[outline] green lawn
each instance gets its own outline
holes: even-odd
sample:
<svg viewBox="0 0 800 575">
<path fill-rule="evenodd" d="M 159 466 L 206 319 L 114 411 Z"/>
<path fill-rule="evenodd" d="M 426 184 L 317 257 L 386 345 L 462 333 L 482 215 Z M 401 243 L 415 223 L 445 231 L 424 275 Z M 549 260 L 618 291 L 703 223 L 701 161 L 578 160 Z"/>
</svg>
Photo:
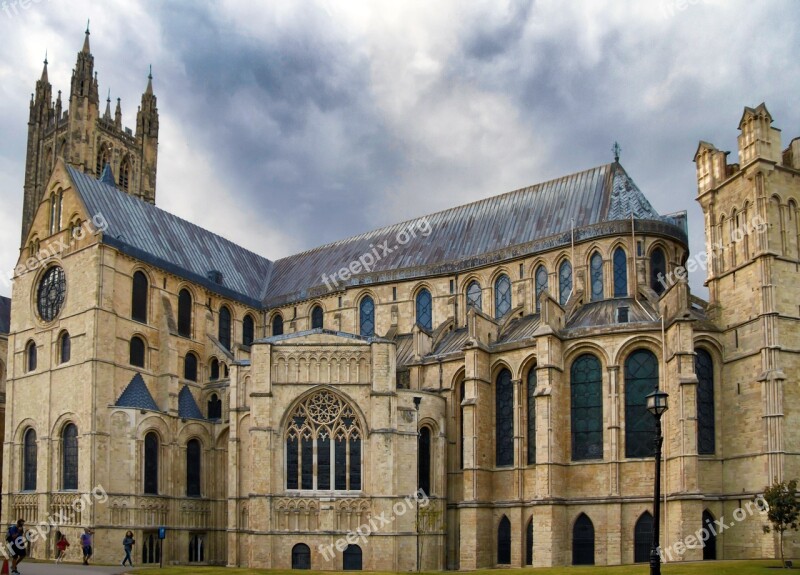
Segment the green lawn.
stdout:
<svg viewBox="0 0 800 575">
<path fill-rule="evenodd" d="M 670 563 L 662 566 L 662 575 L 778 575 L 782 572 L 777 570 L 781 564 L 778 559 L 768 561 L 731 561 L 680 563 Z M 632 566 L 594 567 L 529 568 L 512 570 L 515 575 L 648 575 L 650 566 L 643 564 Z M 213 567 L 171 567 L 158 570 L 158 575 L 298 575 L 330 575 L 331 572 L 319 571 L 263 570 Z M 469 572 L 475 575 L 501 575 L 510 569 L 485 569 Z M 142 574 L 150 572 L 152 569 L 135 569 L 132 573 Z M 387 573 L 368 572 L 364 571 L 364 575 L 395 575 Z M 440 575 L 439 573 L 429 572 L 422 575 Z M 794 564 L 800 564 L 799 560 Z"/>
</svg>

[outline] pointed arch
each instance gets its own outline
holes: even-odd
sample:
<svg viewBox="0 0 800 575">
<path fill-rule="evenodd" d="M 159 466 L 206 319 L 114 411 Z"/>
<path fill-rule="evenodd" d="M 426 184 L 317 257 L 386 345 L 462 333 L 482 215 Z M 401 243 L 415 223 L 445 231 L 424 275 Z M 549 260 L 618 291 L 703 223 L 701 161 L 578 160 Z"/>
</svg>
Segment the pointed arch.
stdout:
<svg viewBox="0 0 800 575">
<path fill-rule="evenodd" d="M 626 252 L 622 246 L 618 246 L 613 253 L 613 263 L 614 297 L 627 297 L 628 293 L 627 257 Z"/>
<path fill-rule="evenodd" d="M 78 490 L 78 459 L 79 455 L 78 450 L 78 431 L 77 426 L 71 422 L 64 426 L 61 436 L 62 460 L 62 489 L 67 490 Z"/>
<path fill-rule="evenodd" d="M 178 334 L 183 337 L 190 338 L 192 334 L 192 315 L 193 299 L 191 293 L 187 288 L 180 289 L 178 300 Z"/>
<path fill-rule="evenodd" d="M 626 358 L 624 366 L 625 386 L 625 455 L 629 458 L 649 457 L 653 455 L 653 438 L 655 434 L 655 419 L 647 410 L 647 396 L 659 387 L 659 369 L 658 360 L 652 351 L 645 349 L 636 349 Z"/>
<path fill-rule="evenodd" d="M 144 493 L 155 495 L 159 494 L 159 476 L 160 440 L 156 431 L 148 431 L 144 438 L 144 455 L 143 459 L 144 463 L 143 467 L 144 473 L 143 483 L 144 487 Z"/>
<path fill-rule="evenodd" d="M 255 320 L 252 314 L 248 313 L 243 317 L 242 330 L 242 344 L 246 346 L 251 346 L 255 338 Z"/>
<path fill-rule="evenodd" d="M 104 168 L 106 164 L 110 163 L 110 152 L 109 147 L 104 142 L 101 146 L 96 159 L 96 177 L 99 178 L 102 174 Z"/>
<path fill-rule="evenodd" d="M 148 319 L 148 301 L 149 281 L 147 277 L 140 269 L 133 273 L 132 284 L 131 319 L 140 323 L 146 324 Z"/>
<path fill-rule="evenodd" d="M 540 264 L 536 269 L 535 276 L 535 284 L 536 312 L 540 311 L 540 296 L 542 292 L 548 291 L 548 286 L 549 276 L 546 268 L 544 264 Z"/>
<path fill-rule="evenodd" d="M 416 322 L 419 326 L 428 331 L 432 331 L 433 319 L 433 305 L 431 293 L 427 288 L 422 288 L 417 294 L 415 299 L 416 305 Z"/>
<path fill-rule="evenodd" d="M 222 305 L 219 310 L 218 323 L 218 340 L 225 350 L 231 350 L 232 346 L 231 340 L 232 322 L 232 315 L 230 310 L 227 305 Z"/>
<path fill-rule="evenodd" d="M 571 295 L 573 290 L 573 275 L 572 266 L 569 260 L 565 258 L 559 266 L 559 303 L 562 307 L 565 306 Z"/>
<path fill-rule="evenodd" d="M 511 371 L 505 367 L 499 373 L 495 381 L 495 445 L 496 467 L 514 466 L 514 394 Z"/>
<path fill-rule="evenodd" d="M 466 291 L 466 295 L 467 307 L 474 307 L 477 311 L 482 311 L 482 291 L 480 283 L 476 280 L 469 281 Z"/>
<path fill-rule="evenodd" d="M 711 455 L 715 454 L 715 410 L 714 387 L 714 364 L 711 354 L 703 348 L 695 348 L 695 373 L 698 379 L 697 392 L 697 428 L 698 454 Z"/>
<path fill-rule="evenodd" d="M 495 306 L 495 319 L 502 319 L 512 308 L 512 288 L 510 279 L 508 275 L 504 273 L 497 277 L 494 284 Z"/>
<path fill-rule="evenodd" d="M 649 511 L 644 511 L 637 521 L 634 528 L 634 563 L 645 563 L 649 561 L 652 547 L 653 537 L 654 518 Z"/>
<path fill-rule="evenodd" d="M 594 251 L 590 258 L 589 266 L 590 270 L 591 301 L 598 301 L 603 299 L 604 295 L 604 285 L 603 258 L 599 251 Z"/>
<path fill-rule="evenodd" d="M 709 537 L 703 544 L 703 560 L 717 560 L 717 532 L 715 528 L 715 516 L 707 509 L 705 509 L 702 514 L 702 528 L 708 532 Z"/>
<path fill-rule="evenodd" d="M 362 297 L 359 301 L 359 335 L 367 337 L 373 337 L 375 334 L 375 306 L 374 299 L 368 294 Z"/>
<path fill-rule="evenodd" d="M 603 459 L 603 436 L 602 371 L 600 362 L 594 354 L 584 353 L 573 362 L 570 369 L 571 419 L 571 431 L 572 461 Z"/>
<path fill-rule="evenodd" d="M 132 169 L 130 156 L 126 155 L 122 161 L 120 165 L 119 174 L 119 186 L 123 191 L 128 192 Z"/>
<path fill-rule="evenodd" d="M 528 370 L 526 386 L 527 445 L 526 449 L 527 459 L 527 464 L 531 465 L 536 463 L 536 413 L 535 404 L 537 380 L 536 365 L 534 364 Z"/>
<path fill-rule="evenodd" d="M 573 526 L 572 541 L 572 565 L 595 565 L 595 536 L 593 523 L 586 514 L 581 513 L 576 520 Z"/>
<path fill-rule="evenodd" d="M 658 246 L 651 251 L 650 258 L 650 288 L 658 295 L 663 294 L 666 289 L 666 280 L 667 268 L 665 252 L 662 247 Z"/>
<path fill-rule="evenodd" d="M 499 523 L 497 531 L 497 565 L 509 565 L 511 562 L 511 524 L 507 516 L 503 515 Z"/>
<path fill-rule="evenodd" d="M 24 432 L 23 439 L 23 466 L 22 491 L 36 491 L 37 487 L 38 462 L 37 453 L 37 435 L 34 428 L 30 427 Z"/>
<path fill-rule="evenodd" d="M 533 517 L 531 517 L 527 523 L 526 532 L 526 546 L 525 565 L 532 566 L 533 564 Z"/>
</svg>

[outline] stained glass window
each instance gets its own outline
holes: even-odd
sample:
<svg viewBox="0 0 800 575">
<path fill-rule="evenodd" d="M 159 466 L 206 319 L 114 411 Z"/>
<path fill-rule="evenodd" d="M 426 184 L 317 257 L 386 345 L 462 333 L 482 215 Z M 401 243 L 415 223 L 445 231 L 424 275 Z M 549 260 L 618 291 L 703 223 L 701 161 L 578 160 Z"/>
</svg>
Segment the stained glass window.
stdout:
<svg viewBox="0 0 800 575">
<path fill-rule="evenodd" d="M 603 259 L 599 252 L 595 252 L 592 256 L 590 260 L 591 297 L 591 301 L 597 301 L 603 299 L 604 292 L 603 263 Z"/>
<path fill-rule="evenodd" d="M 601 366 L 599 360 L 591 354 L 583 354 L 572 364 L 570 376 L 571 396 L 571 426 L 572 460 L 603 459 L 603 426 L 602 381 Z"/>
<path fill-rule="evenodd" d="M 311 318 L 311 325 L 312 329 L 322 329 L 324 326 L 324 314 L 323 310 L 321 306 L 317 305 L 312 309 Z"/>
<path fill-rule="evenodd" d="M 544 265 L 537 266 L 537 269 L 535 275 L 535 286 L 536 308 L 537 312 L 540 311 L 540 296 L 542 292 L 548 290 L 548 272 Z"/>
<path fill-rule="evenodd" d="M 426 289 L 422 289 L 417 295 L 416 300 L 416 321 L 420 326 L 429 331 L 432 329 L 432 300 L 430 292 Z"/>
<path fill-rule="evenodd" d="M 467 306 L 476 308 L 478 310 L 482 310 L 482 291 L 480 285 L 477 281 L 472 281 L 469 285 L 467 289 Z"/>
<path fill-rule="evenodd" d="M 506 275 L 500 275 L 495 282 L 495 318 L 499 319 L 505 316 L 512 308 L 512 302 L 511 283 L 509 277 Z"/>
<path fill-rule="evenodd" d="M 502 565 L 507 565 L 511 563 L 511 525 L 509 519 L 504 515 L 499 524 L 497 534 L 497 564 Z"/>
<path fill-rule="evenodd" d="M 614 283 L 614 297 L 625 297 L 628 295 L 627 280 L 627 257 L 623 247 L 617 247 L 614 252 L 613 259 Z"/>
<path fill-rule="evenodd" d="M 698 379 L 697 394 L 698 454 L 715 454 L 715 413 L 714 390 L 714 369 L 712 357 L 706 350 L 697 348 L 695 362 L 695 371 Z"/>
<path fill-rule="evenodd" d="M 276 314 L 272 320 L 272 336 L 279 336 L 284 334 L 284 323 L 283 318 L 280 314 Z"/>
<path fill-rule="evenodd" d="M 178 334 L 184 337 L 191 337 L 192 311 L 192 297 L 189 291 L 183 288 L 179 293 L 178 304 Z"/>
<path fill-rule="evenodd" d="M 231 313 L 227 306 L 222 306 L 219 312 L 218 335 L 218 339 L 221 345 L 226 349 L 231 350 Z"/>
<path fill-rule="evenodd" d="M 666 289 L 666 260 L 664 252 L 661 248 L 656 248 L 652 253 L 650 258 L 651 288 L 659 295 L 663 293 Z"/>
<path fill-rule="evenodd" d="M 154 432 L 146 433 L 144 444 L 144 494 L 158 494 L 158 478 L 159 456 L 159 441 L 158 437 Z"/>
<path fill-rule="evenodd" d="M 71 423 L 65 426 L 62 433 L 62 470 L 63 474 L 62 483 L 64 490 L 78 490 L 78 432 L 77 427 Z"/>
<path fill-rule="evenodd" d="M 577 519 L 573 527 L 573 565 L 594 565 L 595 561 L 595 540 L 593 523 L 585 514 L 581 514 Z"/>
<path fill-rule="evenodd" d="M 198 439 L 192 439 L 187 443 L 186 456 L 186 495 L 189 497 L 200 497 L 201 493 L 201 445 Z"/>
<path fill-rule="evenodd" d="M 655 435 L 655 419 L 647 410 L 645 397 L 658 388 L 659 375 L 658 370 L 658 361 L 655 355 L 647 350 L 639 349 L 629 355 L 625 362 L 625 446 L 626 457 L 649 457 L 653 455 L 653 439 Z"/>
<path fill-rule="evenodd" d="M 246 314 L 243 320 L 243 334 L 242 341 L 243 345 L 248 346 L 252 344 L 254 340 L 255 330 L 255 322 L 253 318 L 250 314 Z"/>
<path fill-rule="evenodd" d="M 143 340 L 139 336 L 134 336 L 130 342 L 130 353 L 129 362 L 132 366 L 144 368 L 145 364 L 145 345 Z"/>
<path fill-rule="evenodd" d="M 375 308 L 373 299 L 369 296 L 366 296 L 360 300 L 359 311 L 360 335 L 370 337 L 375 336 Z"/>
<path fill-rule="evenodd" d="M 535 395 L 537 382 L 536 371 L 536 367 L 532 366 L 528 373 L 526 390 L 527 408 L 527 465 L 536 464 L 536 423 L 535 400 Z"/>
<path fill-rule="evenodd" d="M 432 494 L 430 488 L 431 482 L 431 432 L 429 427 L 422 427 L 419 432 L 418 441 L 418 456 L 419 460 L 418 473 L 418 489 L 428 495 Z"/>
<path fill-rule="evenodd" d="M 514 433 L 513 386 L 511 379 L 511 372 L 504 368 L 497 377 L 495 389 L 495 426 L 496 460 L 496 466 L 512 466 L 514 462 Z"/>
<path fill-rule="evenodd" d="M 53 321 L 59 314 L 61 310 L 65 299 L 66 291 L 66 281 L 63 268 L 54 265 L 45 272 L 40 281 L 37 291 L 37 310 L 41 319 L 46 322 Z"/>
<path fill-rule="evenodd" d="M 37 486 L 37 437 L 34 429 L 30 428 L 25 432 L 23 443 L 23 469 L 23 482 L 22 491 L 35 491 Z"/>
<path fill-rule="evenodd" d="M 634 563 L 644 563 L 649 562 L 653 538 L 653 517 L 647 510 L 641 516 L 635 525 L 634 534 Z"/>
<path fill-rule="evenodd" d="M 572 268 L 570 263 L 568 260 L 564 260 L 559 267 L 559 302 L 561 306 L 565 306 L 572 292 L 573 283 L 572 272 Z"/>
<path fill-rule="evenodd" d="M 147 278 L 143 272 L 138 271 L 133 274 L 132 289 L 132 305 L 131 318 L 135 321 L 142 323 L 147 323 L 148 294 L 149 284 Z"/>
</svg>

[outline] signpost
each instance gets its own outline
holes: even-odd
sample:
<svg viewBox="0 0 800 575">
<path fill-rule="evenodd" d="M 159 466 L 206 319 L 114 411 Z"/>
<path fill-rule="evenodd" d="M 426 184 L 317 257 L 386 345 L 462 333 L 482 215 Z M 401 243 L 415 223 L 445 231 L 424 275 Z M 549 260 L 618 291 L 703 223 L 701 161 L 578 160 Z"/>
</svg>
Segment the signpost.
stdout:
<svg viewBox="0 0 800 575">
<path fill-rule="evenodd" d="M 163 542 L 166 537 L 166 531 L 167 531 L 166 527 L 159 527 L 158 532 L 160 551 L 159 555 L 160 561 L 160 568 L 163 568 L 163 562 L 164 546 Z"/>
</svg>

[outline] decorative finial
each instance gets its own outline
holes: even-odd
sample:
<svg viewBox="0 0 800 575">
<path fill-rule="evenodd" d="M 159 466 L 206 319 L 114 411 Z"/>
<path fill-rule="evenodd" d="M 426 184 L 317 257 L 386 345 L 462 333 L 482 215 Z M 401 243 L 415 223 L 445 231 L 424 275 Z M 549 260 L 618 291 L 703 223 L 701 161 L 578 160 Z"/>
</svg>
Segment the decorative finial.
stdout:
<svg viewBox="0 0 800 575">
<path fill-rule="evenodd" d="M 91 20 L 87 19 L 87 25 L 85 33 L 87 35 L 91 34 L 90 33 L 90 21 Z"/>
<path fill-rule="evenodd" d="M 152 64 L 150 64 L 149 67 L 149 73 L 148 78 L 151 79 L 152 79 Z"/>
<path fill-rule="evenodd" d="M 615 162 L 619 162 L 620 155 L 622 150 L 619 144 L 615 141 L 611 151 L 615 154 L 614 155 Z"/>
<path fill-rule="evenodd" d="M 48 63 L 48 51 L 46 50 L 45 58 L 44 60 L 44 64 L 47 65 Z"/>
<path fill-rule="evenodd" d="M 110 87 L 108 91 L 107 102 L 111 103 L 109 102 L 111 101 L 110 99 Z"/>
</svg>

